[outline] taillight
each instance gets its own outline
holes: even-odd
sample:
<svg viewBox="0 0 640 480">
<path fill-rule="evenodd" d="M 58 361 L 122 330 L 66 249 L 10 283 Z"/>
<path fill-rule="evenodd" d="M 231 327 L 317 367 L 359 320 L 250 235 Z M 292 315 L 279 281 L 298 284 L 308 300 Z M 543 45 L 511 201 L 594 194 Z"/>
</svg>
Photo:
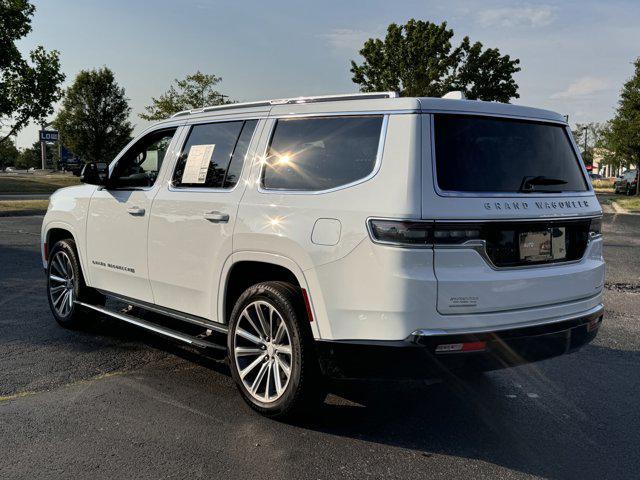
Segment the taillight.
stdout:
<svg viewBox="0 0 640 480">
<path fill-rule="evenodd" d="M 434 245 L 447 245 L 464 243 L 470 240 L 482 239 L 479 225 L 454 223 L 436 223 L 432 221 L 406 221 L 402 220 L 370 219 L 368 224 L 371 237 L 377 243 L 391 244 L 400 246 L 423 247 L 430 247 Z"/>
<path fill-rule="evenodd" d="M 602 221 L 602 217 L 595 217 L 597 218 L 592 218 L 590 222 L 590 228 L 589 232 L 591 236 L 600 235 L 601 233 Z"/>
<path fill-rule="evenodd" d="M 368 222 L 369 230 L 372 240 L 378 243 L 390 244 L 402 246 L 421 247 L 431 247 L 433 244 L 433 222 L 408 221 L 394 220 L 370 219 Z"/>
<path fill-rule="evenodd" d="M 478 225 L 451 224 L 436 224 L 434 228 L 434 244 L 460 244 L 470 240 L 476 240 L 481 238 L 481 231 Z"/>
</svg>

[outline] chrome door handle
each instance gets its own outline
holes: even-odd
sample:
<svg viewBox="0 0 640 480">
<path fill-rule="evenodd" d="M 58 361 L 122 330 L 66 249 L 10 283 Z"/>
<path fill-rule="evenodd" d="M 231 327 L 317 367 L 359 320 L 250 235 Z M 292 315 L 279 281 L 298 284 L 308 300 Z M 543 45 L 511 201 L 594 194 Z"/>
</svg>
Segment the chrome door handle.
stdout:
<svg viewBox="0 0 640 480">
<path fill-rule="evenodd" d="M 213 223 L 226 223 L 230 220 L 228 219 L 230 218 L 228 214 L 217 211 L 213 211 L 209 212 L 205 212 L 203 215 L 204 218 L 209 221 Z"/>
<path fill-rule="evenodd" d="M 135 216 L 143 216 L 145 213 L 145 209 L 135 206 L 127 209 L 127 211 L 130 215 Z"/>
</svg>

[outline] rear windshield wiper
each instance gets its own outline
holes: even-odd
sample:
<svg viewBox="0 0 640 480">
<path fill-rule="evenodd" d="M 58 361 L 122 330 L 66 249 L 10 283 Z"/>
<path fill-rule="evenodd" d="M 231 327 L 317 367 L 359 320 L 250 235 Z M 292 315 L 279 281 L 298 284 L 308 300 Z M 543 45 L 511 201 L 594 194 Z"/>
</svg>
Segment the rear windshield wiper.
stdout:
<svg viewBox="0 0 640 480">
<path fill-rule="evenodd" d="M 563 185 L 569 183 L 562 179 L 552 178 L 544 176 L 525 176 L 522 181 L 520 187 L 519 191 L 526 193 L 537 191 L 538 192 L 552 192 L 561 193 L 551 190 L 539 190 L 534 187 L 538 185 L 542 186 L 557 185 Z"/>
</svg>

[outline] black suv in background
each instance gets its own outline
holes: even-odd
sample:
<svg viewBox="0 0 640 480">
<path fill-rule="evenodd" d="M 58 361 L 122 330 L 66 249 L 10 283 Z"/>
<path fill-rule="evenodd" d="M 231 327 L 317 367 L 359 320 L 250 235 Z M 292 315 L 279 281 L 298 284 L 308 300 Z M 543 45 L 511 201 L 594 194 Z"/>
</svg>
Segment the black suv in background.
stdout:
<svg viewBox="0 0 640 480">
<path fill-rule="evenodd" d="M 635 195 L 637 191 L 638 171 L 634 169 L 624 172 L 615 183 L 615 194 L 622 193 L 628 195 Z"/>
</svg>

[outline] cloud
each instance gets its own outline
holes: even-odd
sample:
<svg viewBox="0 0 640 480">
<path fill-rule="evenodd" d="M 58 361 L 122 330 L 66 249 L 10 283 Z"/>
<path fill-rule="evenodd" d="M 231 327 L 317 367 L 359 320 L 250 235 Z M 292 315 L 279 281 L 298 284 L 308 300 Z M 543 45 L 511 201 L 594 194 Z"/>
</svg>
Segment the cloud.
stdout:
<svg viewBox="0 0 640 480">
<path fill-rule="evenodd" d="M 364 31 L 351 29 L 333 29 L 330 33 L 322 34 L 318 37 L 324 38 L 332 48 L 342 50 L 352 50 L 359 51 L 362 47 L 365 41 L 371 37 L 372 35 Z"/>
<path fill-rule="evenodd" d="M 491 27 L 495 26 L 506 27 L 542 27 L 551 24 L 555 19 L 555 12 L 553 7 L 549 6 L 522 6 L 516 7 L 491 8 L 483 10 L 479 13 L 477 21 L 481 25 L 485 27 Z"/>
<path fill-rule="evenodd" d="M 609 88 L 609 82 L 605 79 L 587 76 L 578 79 L 572 83 L 564 90 L 553 94 L 550 98 L 555 99 L 572 99 L 586 96 L 603 91 Z"/>
</svg>

